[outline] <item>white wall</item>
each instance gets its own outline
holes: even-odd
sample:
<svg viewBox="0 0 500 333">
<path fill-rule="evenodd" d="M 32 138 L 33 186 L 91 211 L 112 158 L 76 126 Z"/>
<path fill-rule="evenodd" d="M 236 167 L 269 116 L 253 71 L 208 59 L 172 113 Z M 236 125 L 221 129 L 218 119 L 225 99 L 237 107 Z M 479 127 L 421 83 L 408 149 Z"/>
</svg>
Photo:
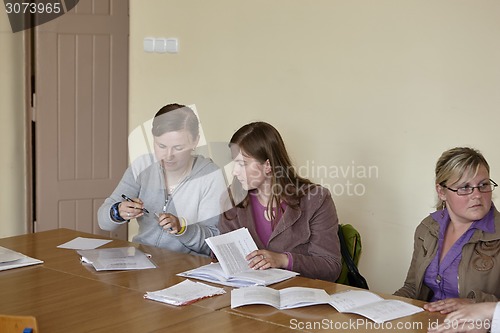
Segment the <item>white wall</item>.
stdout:
<svg viewBox="0 0 500 333">
<path fill-rule="evenodd" d="M 131 0 L 130 60 L 130 113 L 131 129 L 152 116 L 160 106 L 173 101 L 197 106 L 208 141 L 226 141 L 237 128 L 252 120 L 267 120 L 280 130 L 295 162 L 304 174 L 332 189 L 341 222 L 354 224 L 362 233 L 364 253 L 360 266 L 372 289 L 391 293 L 402 285 L 411 257 L 413 232 L 417 224 L 432 210 L 435 203 L 433 172 L 435 163 L 442 151 L 453 146 L 471 145 L 481 149 L 492 166 L 492 179 L 500 179 L 500 156 L 497 152 L 500 93 L 500 1 L 435 0 L 318 0 L 311 2 L 296 0 L 255 1 L 229 0 L 204 1 L 182 0 Z M 180 53 L 175 55 L 144 53 L 141 47 L 145 36 L 180 38 Z"/>
<path fill-rule="evenodd" d="M 0 131 L 1 152 L 0 175 L 0 196 L 2 221 L 0 225 L 0 237 L 5 237 L 26 233 L 26 206 L 25 193 L 26 189 L 25 172 L 25 144 L 24 87 L 23 36 L 22 31 L 13 35 L 6 12 L 1 9 L 0 14 Z"/>
</svg>

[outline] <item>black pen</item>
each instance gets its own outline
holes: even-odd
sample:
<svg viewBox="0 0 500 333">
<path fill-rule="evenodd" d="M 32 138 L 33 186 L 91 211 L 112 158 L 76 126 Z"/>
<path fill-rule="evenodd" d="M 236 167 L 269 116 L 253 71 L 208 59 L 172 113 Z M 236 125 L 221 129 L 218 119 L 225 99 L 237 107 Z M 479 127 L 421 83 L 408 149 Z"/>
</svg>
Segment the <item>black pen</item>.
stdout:
<svg viewBox="0 0 500 333">
<path fill-rule="evenodd" d="M 123 199 L 127 200 L 127 201 L 136 203 L 138 202 L 136 202 L 124 194 L 121 195 Z M 142 209 L 145 213 L 149 213 L 149 211 L 145 208 Z"/>
</svg>

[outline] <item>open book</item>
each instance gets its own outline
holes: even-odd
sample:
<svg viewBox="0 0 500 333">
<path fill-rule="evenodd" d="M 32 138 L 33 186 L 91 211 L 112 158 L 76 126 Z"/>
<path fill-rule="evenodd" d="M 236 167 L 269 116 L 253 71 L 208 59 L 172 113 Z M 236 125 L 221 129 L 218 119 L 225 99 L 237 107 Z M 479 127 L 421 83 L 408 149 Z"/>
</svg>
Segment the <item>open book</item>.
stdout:
<svg viewBox="0 0 500 333">
<path fill-rule="evenodd" d="M 161 290 L 145 293 L 144 298 L 177 306 L 190 304 L 195 302 L 198 300 L 216 295 L 225 294 L 225 289 L 210 286 L 206 284 L 189 280 L 184 280 L 184 281 L 170 287 Z"/>
<path fill-rule="evenodd" d="M 98 249 L 80 250 L 76 252 L 80 255 L 83 263 L 91 264 L 97 271 L 116 270 L 134 270 L 156 268 L 156 267 L 151 261 L 145 253 L 134 247 L 124 247 L 120 248 L 110 248 Z"/>
<path fill-rule="evenodd" d="M 39 264 L 43 263 L 43 261 L 33 258 L 27 256 L 21 253 L 8 249 L 9 248 L 0 247 L 0 271 L 5 270 L 32 265 Z"/>
<path fill-rule="evenodd" d="M 217 258 L 219 262 L 210 264 L 177 274 L 180 276 L 187 277 L 234 287 L 239 287 L 255 285 L 262 285 L 264 286 L 286 280 L 298 275 L 298 273 L 286 270 L 273 268 L 262 270 L 253 270 L 248 267 L 248 262 L 245 258 L 247 254 L 258 249 L 250 234 L 246 228 L 241 228 L 234 231 L 221 235 L 208 238 L 205 240 Z"/>
<path fill-rule="evenodd" d="M 252 286 L 247 288 L 233 289 L 231 292 L 231 308 L 235 308 L 240 306 L 254 304 L 264 304 L 272 306 L 278 309 L 289 309 L 320 304 L 328 304 L 330 300 L 330 296 L 323 289 L 303 287 L 291 287 L 280 290 L 273 289 L 268 287 L 260 286 Z"/>
<path fill-rule="evenodd" d="M 377 323 L 381 323 L 417 313 L 424 310 L 421 308 L 402 301 L 390 299 L 387 300 L 369 291 L 363 290 L 349 290 L 329 295 L 322 289 L 299 287 L 291 287 L 280 290 L 276 290 L 268 287 L 258 286 L 236 289 L 231 291 L 231 308 L 253 304 L 263 304 L 272 306 L 278 309 L 289 309 L 306 306 L 322 304 L 329 304 L 340 312 L 351 313 L 361 315 Z"/>
</svg>

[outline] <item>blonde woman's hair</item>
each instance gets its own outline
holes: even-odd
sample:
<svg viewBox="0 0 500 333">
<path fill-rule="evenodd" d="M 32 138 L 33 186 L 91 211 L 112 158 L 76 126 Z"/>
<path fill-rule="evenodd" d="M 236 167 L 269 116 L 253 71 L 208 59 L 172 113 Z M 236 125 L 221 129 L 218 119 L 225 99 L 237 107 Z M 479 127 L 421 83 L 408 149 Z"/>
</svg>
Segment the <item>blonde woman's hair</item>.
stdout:
<svg viewBox="0 0 500 333">
<path fill-rule="evenodd" d="M 489 166 L 485 158 L 478 150 L 467 147 L 455 147 L 442 153 L 436 164 L 435 173 L 435 183 L 441 185 L 451 186 L 460 180 L 464 175 L 470 178 L 474 178 L 477 174 L 480 167 L 483 166 L 487 169 L 489 175 L 490 170 Z M 438 196 L 438 201 L 436 207 L 438 209 L 442 209 L 443 202 Z"/>
</svg>

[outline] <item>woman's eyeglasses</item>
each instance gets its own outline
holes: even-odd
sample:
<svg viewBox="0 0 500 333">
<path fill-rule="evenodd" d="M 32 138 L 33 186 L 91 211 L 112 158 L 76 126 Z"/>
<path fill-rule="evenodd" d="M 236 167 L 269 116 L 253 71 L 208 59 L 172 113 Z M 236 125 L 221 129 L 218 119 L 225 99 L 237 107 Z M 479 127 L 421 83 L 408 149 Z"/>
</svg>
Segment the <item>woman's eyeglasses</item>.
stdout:
<svg viewBox="0 0 500 333">
<path fill-rule="evenodd" d="M 499 185 L 493 181 L 494 180 L 489 179 L 489 183 L 479 185 L 474 187 L 475 186 L 468 186 L 468 185 L 454 189 L 450 188 L 443 184 L 439 185 L 455 193 L 460 196 L 463 196 L 472 194 L 476 188 L 477 188 L 479 192 L 484 193 L 488 193 L 494 191 L 494 189 Z"/>
</svg>

